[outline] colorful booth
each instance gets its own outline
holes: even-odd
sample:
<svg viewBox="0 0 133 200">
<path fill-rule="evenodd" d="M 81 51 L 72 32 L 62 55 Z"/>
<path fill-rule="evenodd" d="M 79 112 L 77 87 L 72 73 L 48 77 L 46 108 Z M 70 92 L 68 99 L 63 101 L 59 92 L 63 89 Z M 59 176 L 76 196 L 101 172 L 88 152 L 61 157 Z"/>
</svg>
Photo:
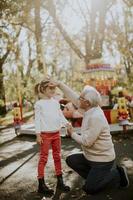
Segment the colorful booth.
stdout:
<svg viewBox="0 0 133 200">
<path fill-rule="evenodd" d="M 85 70 L 83 71 L 85 75 L 85 83 L 86 85 L 90 85 L 96 88 L 101 94 L 102 95 L 108 95 L 108 94 L 112 87 L 114 87 L 116 83 L 117 78 L 116 76 L 115 69 L 109 64 L 104 64 L 98 63 L 100 64 L 91 64 L 87 65 Z"/>
<path fill-rule="evenodd" d="M 112 110 L 114 109 L 106 109 L 108 110 L 104 109 L 103 110 L 109 124 L 119 123 L 118 122 L 118 110 L 116 109 Z"/>
<path fill-rule="evenodd" d="M 82 72 L 84 72 L 85 80 L 85 85 L 90 85 L 96 88 L 100 93 L 102 97 L 103 109 L 105 115 L 107 119 L 109 124 L 116 123 L 118 122 L 118 110 L 109 109 L 110 105 L 110 99 L 109 95 L 111 90 L 116 84 L 117 77 L 116 74 L 115 69 L 109 64 L 104 64 L 100 62 L 98 63 L 92 63 L 86 66 L 85 70 Z"/>
</svg>

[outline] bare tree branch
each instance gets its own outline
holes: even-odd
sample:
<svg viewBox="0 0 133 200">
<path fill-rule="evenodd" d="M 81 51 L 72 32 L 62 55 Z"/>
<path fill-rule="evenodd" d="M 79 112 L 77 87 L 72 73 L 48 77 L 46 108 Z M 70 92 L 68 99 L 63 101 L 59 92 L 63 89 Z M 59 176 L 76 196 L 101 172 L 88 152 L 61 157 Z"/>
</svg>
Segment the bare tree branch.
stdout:
<svg viewBox="0 0 133 200">
<path fill-rule="evenodd" d="M 50 17 L 51 16 L 48 16 L 42 26 L 42 29 L 44 29 L 46 24 L 48 21 Z"/>
<path fill-rule="evenodd" d="M 49 0 L 48 2 L 48 6 L 47 9 L 49 13 L 53 18 L 53 20 L 57 27 L 60 31 L 62 34 L 64 38 L 67 42 L 69 45 L 73 50 L 80 58 L 84 58 L 84 55 L 83 54 L 73 41 L 69 36 L 68 34 L 63 27 L 59 21 L 58 16 L 57 18 L 55 6 L 53 2 L 53 0 Z"/>
<path fill-rule="evenodd" d="M 28 41 L 29 55 L 29 61 L 27 67 L 26 77 L 29 78 L 30 77 L 30 73 L 33 66 L 33 64 L 36 59 L 34 58 L 35 59 L 31 59 L 31 53 L 32 51 L 31 46 L 29 40 Z"/>
<path fill-rule="evenodd" d="M 85 1 L 87 0 L 84 0 L 85 6 L 86 4 L 86 9 L 87 9 L 89 16 L 90 14 L 90 10 L 88 6 L 88 1 L 89 0 Z"/>
<path fill-rule="evenodd" d="M 9 23 L 12 25 L 17 26 L 23 26 L 23 27 L 28 29 L 29 30 L 33 33 L 35 32 L 35 31 L 23 22 L 17 23 L 11 22 L 13 23 Z"/>
<path fill-rule="evenodd" d="M 131 0 L 123 0 L 123 1 L 128 7 L 132 7 L 133 5 L 133 1 Z"/>
<path fill-rule="evenodd" d="M 80 4 L 79 0 L 77 0 L 78 5 L 81 13 L 84 18 L 85 21 L 87 26 L 88 26 L 88 21 L 84 12 L 82 9 L 81 5 Z"/>
</svg>

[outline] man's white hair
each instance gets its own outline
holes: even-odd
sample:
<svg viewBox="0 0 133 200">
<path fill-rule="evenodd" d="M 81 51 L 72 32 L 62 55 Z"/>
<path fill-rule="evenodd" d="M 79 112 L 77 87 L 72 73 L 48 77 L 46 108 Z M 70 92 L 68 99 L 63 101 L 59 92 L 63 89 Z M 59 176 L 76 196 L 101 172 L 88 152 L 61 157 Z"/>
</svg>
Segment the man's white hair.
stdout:
<svg viewBox="0 0 133 200">
<path fill-rule="evenodd" d="M 101 105 L 102 101 L 100 93 L 93 87 L 91 86 L 85 86 L 82 92 L 82 94 L 83 94 L 85 99 L 88 100 L 91 106 L 92 107 L 96 107 Z"/>
</svg>

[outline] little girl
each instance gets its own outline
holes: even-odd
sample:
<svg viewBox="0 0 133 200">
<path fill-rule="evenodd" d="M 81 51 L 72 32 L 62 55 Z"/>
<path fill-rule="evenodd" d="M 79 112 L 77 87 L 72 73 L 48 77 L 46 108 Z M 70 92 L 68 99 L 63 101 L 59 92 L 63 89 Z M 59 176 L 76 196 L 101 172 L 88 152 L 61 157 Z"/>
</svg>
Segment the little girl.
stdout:
<svg viewBox="0 0 133 200">
<path fill-rule="evenodd" d="M 61 108 L 60 110 L 60 105 L 57 100 L 54 99 L 53 96 L 55 92 L 55 88 L 56 86 L 48 80 L 46 80 L 35 86 L 37 87 L 36 92 L 37 90 L 40 95 L 41 93 L 41 99 L 37 100 L 35 104 L 35 128 L 37 137 L 37 141 L 40 145 L 40 156 L 38 166 L 38 181 L 39 183 L 38 188 L 38 192 L 47 195 L 53 195 L 53 190 L 48 188 L 48 186 L 46 185 L 44 177 L 45 177 L 45 169 L 48 158 L 48 152 L 49 154 L 50 145 L 52 148 L 52 153 L 54 161 L 55 168 L 57 179 L 57 188 L 65 192 L 67 192 L 70 190 L 69 186 L 66 186 L 63 181 L 62 175 L 61 160 L 61 145 L 60 130 L 62 125 L 66 125 L 69 124 L 62 113 Z"/>
</svg>

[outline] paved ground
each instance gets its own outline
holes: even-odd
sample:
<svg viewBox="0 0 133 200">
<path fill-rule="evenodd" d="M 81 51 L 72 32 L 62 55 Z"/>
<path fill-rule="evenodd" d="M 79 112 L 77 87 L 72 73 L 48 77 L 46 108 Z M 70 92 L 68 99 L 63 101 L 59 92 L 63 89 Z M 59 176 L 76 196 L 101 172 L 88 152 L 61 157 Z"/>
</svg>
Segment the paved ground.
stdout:
<svg viewBox="0 0 133 200">
<path fill-rule="evenodd" d="M 32 123 L 27 123 L 29 124 L 25 124 L 21 126 L 20 134 L 21 133 L 22 134 L 35 135 L 35 125 Z M 123 131 L 123 127 L 121 126 L 117 123 L 115 124 L 110 124 L 110 130 L 111 134 L 113 134 Z M 128 126 L 127 125 L 127 130 L 131 130 L 129 131 L 133 130 L 133 125 L 133 123 L 129 123 L 132 124 L 132 125 Z M 80 128 L 76 128 L 77 131 L 80 132 Z M 63 130 L 62 135 L 64 135 L 64 131 Z"/>
<path fill-rule="evenodd" d="M 36 191 L 37 186 L 36 175 L 37 164 L 38 158 L 38 147 L 35 141 L 35 136 L 24 136 L 16 137 L 13 128 L 1 130 L 0 135 L 0 196 L 0 200 L 41 200 L 43 196 L 39 196 Z M 119 135 L 114 135 L 113 139 L 115 146 L 117 157 L 117 161 L 125 165 L 128 171 L 129 176 L 130 180 L 130 186 L 128 189 L 124 190 L 110 188 L 94 196 L 87 196 L 82 192 L 81 187 L 84 181 L 66 165 L 65 160 L 66 156 L 72 153 L 81 151 L 79 146 L 74 141 L 69 138 L 62 138 L 62 159 L 64 178 L 69 186 L 70 185 L 72 189 L 71 192 L 66 195 L 62 195 L 59 199 L 70 200 L 106 200 L 133 200 L 133 135 L 131 131 L 128 135 L 129 138 L 125 139 Z M 51 151 L 50 152 L 49 160 L 47 166 L 47 171 L 46 180 L 53 189 L 56 185 L 56 178 L 54 174 L 54 166 L 52 158 Z"/>
</svg>

